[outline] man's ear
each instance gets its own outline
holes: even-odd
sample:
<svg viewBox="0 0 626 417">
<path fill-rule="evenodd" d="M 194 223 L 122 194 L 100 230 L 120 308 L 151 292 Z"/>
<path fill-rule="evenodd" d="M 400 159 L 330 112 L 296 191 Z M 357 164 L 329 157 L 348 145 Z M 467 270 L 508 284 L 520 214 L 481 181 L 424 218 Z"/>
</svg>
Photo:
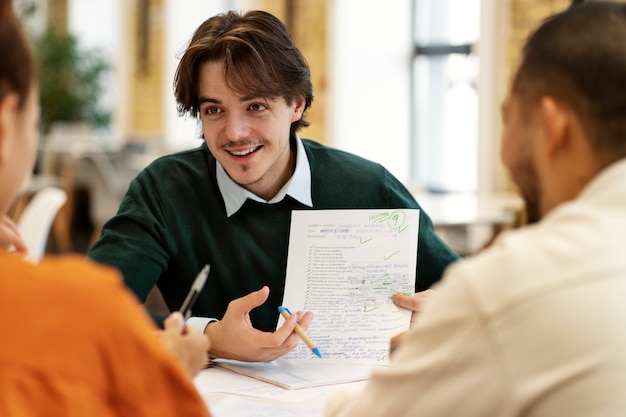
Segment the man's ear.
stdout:
<svg viewBox="0 0 626 417">
<path fill-rule="evenodd" d="M 556 156 L 559 152 L 571 145 L 572 113 L 562 102 L 556 101 L 553 97 L 545 96 L 540 99 L 540 107 L 541 119 L 543 123 L 544 143 L 543 153 L 546 158 L 551 159 Z"/>
<path fill-rule="evenodd" d="M 292 123 L 302 118 L 306 102 L 304 97 L 302 96 L 296 96 L 293 100 L 293 101 L 295 105 L 293 112 L 292 119 Z"/>
<path fill-rule="evenodd" d="M 16 117 L 18 111 L 19 101 L 19 97 L 17 93 L 9 93 L 0 99 L 0 161 L 3 161 L 8 140 L 13 136 L 15 131 Z"/>
</svg>

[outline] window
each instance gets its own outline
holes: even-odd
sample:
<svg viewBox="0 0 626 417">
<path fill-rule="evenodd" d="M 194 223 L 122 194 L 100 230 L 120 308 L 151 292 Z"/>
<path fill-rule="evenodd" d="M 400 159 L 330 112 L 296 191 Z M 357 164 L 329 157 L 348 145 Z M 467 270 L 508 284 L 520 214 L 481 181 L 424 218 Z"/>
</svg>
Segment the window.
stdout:
<svg viewBox="0 0 626 417">
<path fill-rule="evenodd" d="M 476 192 L 478 179 L 478 110 L 479 106 L 476 86 L 478 78 L 479 62 L 475 49 L 480 33 L 480 0 L 413 0 L 413 30 L 414 52 L 412 66 L 412 153 L 411 176 L 414 181 L 431 192 Z"/>
</svg>

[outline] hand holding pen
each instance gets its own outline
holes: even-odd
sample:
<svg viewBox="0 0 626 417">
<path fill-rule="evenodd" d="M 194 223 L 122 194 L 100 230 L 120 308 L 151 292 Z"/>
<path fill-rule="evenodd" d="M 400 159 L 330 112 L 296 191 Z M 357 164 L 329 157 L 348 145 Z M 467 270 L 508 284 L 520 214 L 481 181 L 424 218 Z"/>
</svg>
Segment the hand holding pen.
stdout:
<svg viewBox="0 0 626 417">
<path fill-rule="evenodd" d="M 164 330 L 160 333 L 162 342 L 165 347 L 173 356 L 177 358 L 192 379 L 200 370 L 205 368 L 207 361 L 207 353 L 210 347 L 210 342 L 208 336 L 202 334 L 194 328 L 186 326 L 184 318 L 180 312 L 173 312 L 168 316 L 164 322 Z"/>
<path fill-rule="evenodd" d="M 296 323 L 294 330 L 314 354 L 320 358 L 322 357 L 320 352 L 315 343 L 311 340 L 303 329 Z M 286 320 L 292 315 L 288 308 L 279 305 L 278 310 L 285 320 Z"/>
<path fill-rule="evenodd" d="M 207 353 L 210 347 L 210 343 L 209 338 L 192 327 L 186 326 L 185 321 L 191 314 L 191 310 L 201 291 L 207 279 L 210 268 L 207 264 L 196 277 L 187 296 L 182 305 L 179 312 L 172 312 L 164 322 L 164 330 L 161 334 L 161 339 L 164 345 L 180 362 L 188 373 L 192 378 L 201 370 L 206 367 L 207 361 Z"/>
<path fill-rule="evenodd" d="M 296 347 L 301 340 L 294 330 L 297 321 L 302 329 L 306 330 L 313 317 L 312 312 L 295 314 L 272 332 L 262 331 L 253 327 L 249 315 L 251 311 L 267 302 L 271 290 L 266 286 L 260 289 L 230 302 L 222 319 L 207 326 L 205 331 L 209 336 L 211 343 L 210 355 L 214 358 L 220 358 L 240 360 L 252 362 L 263 362 L 275 360 L 287 353 Z"/>
</svg>

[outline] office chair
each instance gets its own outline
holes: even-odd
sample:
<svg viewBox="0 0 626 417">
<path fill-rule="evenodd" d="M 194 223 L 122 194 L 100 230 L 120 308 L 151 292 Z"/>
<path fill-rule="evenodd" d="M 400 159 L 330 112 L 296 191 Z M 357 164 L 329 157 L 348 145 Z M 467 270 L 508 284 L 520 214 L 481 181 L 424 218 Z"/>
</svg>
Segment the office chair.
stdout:
<svg viewBox="0 0 626 417">
<path fill-rule="evenodd" d="M 47 241 L 52 224 L 59 210 L 65 203 L 67 199 L 67 193 L 58 187 L 46 187 L 37 192 L 28 203 L 19 217 L 17 221 L 17 225 L 22 235 L 22 238 L 29 250 L 27 257 L 30 261 L 37 263 L 45 253 Z"/>
</svg>

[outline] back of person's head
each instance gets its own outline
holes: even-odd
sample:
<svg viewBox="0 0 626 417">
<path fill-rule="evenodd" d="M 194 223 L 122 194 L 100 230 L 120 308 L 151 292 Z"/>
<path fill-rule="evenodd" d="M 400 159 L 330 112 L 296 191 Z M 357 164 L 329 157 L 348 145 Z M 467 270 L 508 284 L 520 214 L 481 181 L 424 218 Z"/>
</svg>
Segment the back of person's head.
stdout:
<svg viewBox="0 0 626 417">
<path fill-rule="evenodd" d="M 284 98 L 289 105 L 295 97 L 305 97 L 305 110 L 310 107 L 313 97 L 309 66 L 305 59 L 294 43 L 287 29 L 281 21 L 274 16 L 264 11 L 250 11 L 243 14 L 231 11 L 210 18 L 200 25 L 183 55 L 177 69 L 174 81 L 175 93 L 180 114 L 189 113 L 197 117 L 199 112 L 198 91 L 199 68 L 203 63 L 223 61 L 224 65 L 224 77 L 229 88 L 245 97 Z M 291 134 L 308 125 L 303 117 L 291 125 Z"/>
<path fill-rule="evenodd" d="M 513 93 L 524 102 L 529 109 L 543 96 L 550 96 L 568 105 L 579 119 L 586 136 L 600 163 L 606 165 L 626 156 L 626 5 L 607 2 L 573 4 L 569 9 L 546 20 L 528 39 L 524 47 L 520 64 L 512 86 Z"/>
<path fill-rule="evenodd" d="M 16 93 L 19 98 L 19 107 L 24 106 L 36 78 L 36 66 L 30 43 L 27 38 L 18 19 L 13 12 L 11 0 L 0 0 L 0 101 L 9 93 Z"/>
</svg>

